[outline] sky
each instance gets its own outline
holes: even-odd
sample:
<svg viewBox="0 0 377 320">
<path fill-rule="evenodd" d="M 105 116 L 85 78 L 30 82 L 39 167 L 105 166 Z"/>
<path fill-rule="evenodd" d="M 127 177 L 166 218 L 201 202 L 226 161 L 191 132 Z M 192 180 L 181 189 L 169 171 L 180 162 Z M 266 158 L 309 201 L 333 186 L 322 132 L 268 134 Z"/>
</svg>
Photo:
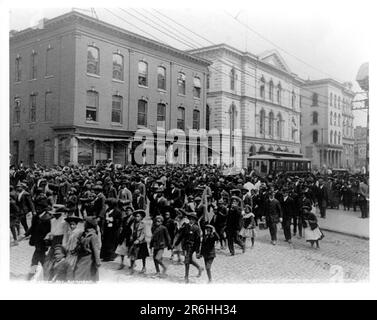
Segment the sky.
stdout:
<svg viewBox="0 0 377 320">
<path fill-rule="evenodd" d="M 273 0 L 261 2 L 249 1 L 247 5 L 242 1 L 238 7 L 238 0 L 235 0 L 235 5 L 231 7 L 223 6 L 195 6 L 184 8 L 173 6 L 164 6 L 164 0 L 157 5 L 141 7 L 131 0 L 126 5 L 104 7 L 105 2 L 98 2 L 103 6 L 94 8 L 99 19 L 145 36 L 151 37 L 180 49 L 186 50 L 218 43 L 226 43 L 241 50 L 257 54 L 266 50 L 277 49 L 283 57 L 293 73 L 297 74 L 304 79 L 333 78 L 341 82 L 349 81 L 353 82 L 353 91 L 361 91 L 355 80 L 358 70 L 362 63 L 369 61 L 371 54 L 370 42 L 372 27 L 368 18 L 371 13 L 367 6 L 371 1 L 359 0 L 356 7 L 354 1 L 323 0 L 311 1 L 299 1 L 289 0 L 280 2 Z M 41 18 L 51 18 L 72 10 L 72 8 L 53 8 L 39 7 L 31 9 L 23 7 L 10 9 L 9 21 L 10 29 L 21 30 L 36 25 Z M 366 125 L 366 111 L 355 111 L 355 125 Z M 74 10 L 91 15 L 89 7 L 79 7 Z M 175 24 L 169 18 L 188 28 L 197 34 L 191 33 L 182 27 Z M 167 36 L 168 31 L 173 37 Z"/>
</svg>

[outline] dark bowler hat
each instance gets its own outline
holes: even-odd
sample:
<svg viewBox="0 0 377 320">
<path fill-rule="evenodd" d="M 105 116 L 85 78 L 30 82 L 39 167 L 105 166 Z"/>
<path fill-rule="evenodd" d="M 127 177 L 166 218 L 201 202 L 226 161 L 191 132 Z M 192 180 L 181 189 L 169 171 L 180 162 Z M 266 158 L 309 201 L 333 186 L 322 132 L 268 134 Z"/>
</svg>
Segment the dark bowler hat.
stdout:
<svg viewBox="0 0 377 320">
<path fill-rule="evenodd" d="M 140 209 L 136 210 L 133 212 L 133 214 L 135 217 L 138 213 L 139 214 L 143 217 L 141 218 L 145 218 L 146 214 L 146 212 L 144 210 Z"/>
</svg>

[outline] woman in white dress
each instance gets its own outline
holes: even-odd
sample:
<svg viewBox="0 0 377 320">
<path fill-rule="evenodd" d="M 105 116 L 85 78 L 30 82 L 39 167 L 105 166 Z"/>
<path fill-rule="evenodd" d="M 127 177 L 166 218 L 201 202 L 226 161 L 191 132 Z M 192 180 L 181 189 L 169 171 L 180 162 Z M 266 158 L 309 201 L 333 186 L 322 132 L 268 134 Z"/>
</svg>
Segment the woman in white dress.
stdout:
<svg viewBox="0 0 377 320">
<path fill-rule="evenodd" d="M 68 271 L 68 279 L 73 279 L 73 272 L 76 265 L 77 260 L 78 256 L 76 251 L 78 240 L 84 231 L 83 224 L 83 220 L 77 216 L 66 217 L 65 221 L 70 225 L 70 229 L 66 235 L 63 240 L 63 245 L 67 252 L 66 260 L 69 266 Z"/>
<path fill-rule="evenodd" d="M 304 213 L 304 221 L 303 226 L 304 228 L 305 240 L 310 243 L 312 248 L 316 243 L 316 248 L 319 249 L 319 241 L 323 239 L 324 236 L 322 232 L 319 227 L 317 218 L 315 214 L 311 212 L 311 208 L 307 207 L 303 207 Z"/>
</svg>

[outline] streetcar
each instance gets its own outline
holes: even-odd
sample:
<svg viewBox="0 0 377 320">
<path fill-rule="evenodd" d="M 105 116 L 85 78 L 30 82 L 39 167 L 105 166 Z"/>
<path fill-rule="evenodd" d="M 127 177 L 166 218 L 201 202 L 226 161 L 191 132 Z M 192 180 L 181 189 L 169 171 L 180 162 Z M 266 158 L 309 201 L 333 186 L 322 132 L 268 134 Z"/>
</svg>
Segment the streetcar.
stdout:
<svg viewBox="0 0 377 320">
<path fill-rule="evenodd" d="M 249 172 L 253 171 L 260 175 L 264 177 L 268 175 L 281 172 L 299 174 L 311 172 L 311 159 L 304 158 L 302 154 L 295 154 L 287 152 L 273 151 L 265 151 L 252 156 L 248 157 L 247 162 Z"/>
</svg>

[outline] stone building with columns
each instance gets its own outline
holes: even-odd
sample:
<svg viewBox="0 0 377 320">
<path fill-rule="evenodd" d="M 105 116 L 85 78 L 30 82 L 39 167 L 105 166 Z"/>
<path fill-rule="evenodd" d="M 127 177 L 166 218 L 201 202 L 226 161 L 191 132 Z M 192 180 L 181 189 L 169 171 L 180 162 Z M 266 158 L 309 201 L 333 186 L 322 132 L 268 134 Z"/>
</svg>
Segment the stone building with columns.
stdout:
<svg viewBox="0 0 377 320">
<path fill-rule="evenodd" d="M 135 145 L 131 143 L 135 132 L 139 129 L 149 129 L 155 136 L 158 129 L 181 129 L 185 132 L 205 128 L 206 122 L 206 89 L 204 85 L 210 62 L 198 57 L 77 12 L 71 12 L 49 20 L 45 19 L 38 27 L 10 33 L 10 149 L 13 163 L 31 164 L 35 161 L 46 166 L 55 165 L 79 164 L 90 165 L 112 157 L 114 163 L 125 164 L 132 162 L 132 156 Z"/>
<path fill-rule="evenodd" d="M 274 50 L 257 55 L 248 52 L 244 52 L 225 44 L 221 44 L 193 50 L 187 52 L 213 62 L 209 68 L 209 76 L 207 82 L 207 110 L 209 127 L 216 129 L 220 132 L 221 138 L 220 154 L 222 163 L 239 167 L 246 167 L 248 157 L 264 151 L 282 151 L 300 154 L 300 87 L 303 82 L 291 71 L 278 51 Z"/>
<path fill-rule="evenodd" d="M 349 132 L 353 125 L 353 117 L 351 105 L 354 95 L 348 83 L 343 84 L 333 79 L 322 79 L 320 80 L 306 81 L 302 88 L 302 147 L 306 157 L 312 159 L 312 169 L 331 168 L 351 168 L 354 162 L 352 133 Z"/>
</svg>

